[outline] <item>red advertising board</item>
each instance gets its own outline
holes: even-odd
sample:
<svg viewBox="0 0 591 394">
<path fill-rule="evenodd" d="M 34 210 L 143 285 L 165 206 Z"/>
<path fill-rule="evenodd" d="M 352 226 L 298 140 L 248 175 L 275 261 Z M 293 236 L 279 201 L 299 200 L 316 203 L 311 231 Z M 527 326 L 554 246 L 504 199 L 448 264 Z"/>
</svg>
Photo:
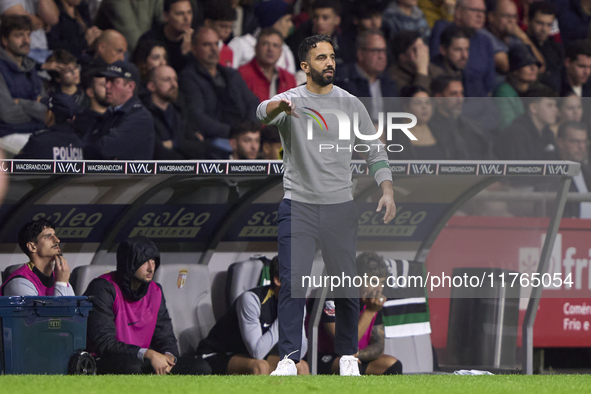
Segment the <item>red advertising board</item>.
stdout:
<svg viewBox="0 0 591 394">
<path fill-rule="evenodd" d="M 452 270 L 459 267 L 504 268 L 521 273 L 530 274 L 536 271 L 549 220 L 534 218 L 501 218 L 458 216 L 451 219 L 438 237 L 429 254 L 426 263 L 427 272 L 433 275 L 452 275 Z M 568 278 L 572 283 L 545 289 L 539 307 L 534 327 L 534 347 L 591 347 L 591 220 L 563 219 L 552 253 L 548 272 L 552 275 L 556 274 L 563 280 Z M 437 348 L 445 348 L 447 339 L 450 287 L 443 287 L 431 290 L 429 302 L 433 330 L 432 343 Z M 527 307 L 527 299 L 522 298 L 520 305 L 520 320 L 518 346 L 521 346 L 521 323 Z M 521 297 L 528 297 L 531 288 L 521 288 Z"/>
</svg>

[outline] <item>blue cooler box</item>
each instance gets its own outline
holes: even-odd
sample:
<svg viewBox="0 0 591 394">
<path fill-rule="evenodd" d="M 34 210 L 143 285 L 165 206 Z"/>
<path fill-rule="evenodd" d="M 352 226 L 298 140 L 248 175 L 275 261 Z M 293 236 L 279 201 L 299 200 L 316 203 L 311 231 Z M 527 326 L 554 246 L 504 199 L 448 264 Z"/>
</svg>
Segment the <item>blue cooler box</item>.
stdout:
<svg viewBox="0 0 591 394">
<path fill-rule="evenodd" d="M 77 363 L 80 368 L 80 361 L 88 363 L 89 357 L 94 365 L 92 357 L 83 351 L 86 347 L 87 317 L 93 305 L 84 297 L 53 297 L 31 296 L 13 296 L 11 297 L 0 297 L 0 326 L 2 330 L 2 339 L 0 343 L 0 355 L 1 367 L 0 371 L 4 374 L 67 374 L 70 366 L 70 374 Z"/>
</svg>

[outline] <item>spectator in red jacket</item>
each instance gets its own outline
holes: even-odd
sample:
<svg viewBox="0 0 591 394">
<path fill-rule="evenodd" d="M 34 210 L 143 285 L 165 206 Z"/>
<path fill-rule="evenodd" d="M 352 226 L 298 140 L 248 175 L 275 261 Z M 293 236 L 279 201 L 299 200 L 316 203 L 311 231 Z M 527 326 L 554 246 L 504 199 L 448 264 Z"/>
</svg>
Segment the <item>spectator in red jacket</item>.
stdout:
<svg viewBox="0 0 591 394">
<path fill-rule="evenodd" d="M 261 31 L 255 49 L 255 57 L 248 63 L 240 67 L 238 70 L 245 81 L 248 87 L 258 98 L 261 102 L 269 99 L 277 94 L 296 87 L 296 82 L 294 76 L 286 70 L 275 66 L 282 53 L 283 38 L 281 34 L 278 30 L 272 28 L 268 28 Z"/>
</svg>

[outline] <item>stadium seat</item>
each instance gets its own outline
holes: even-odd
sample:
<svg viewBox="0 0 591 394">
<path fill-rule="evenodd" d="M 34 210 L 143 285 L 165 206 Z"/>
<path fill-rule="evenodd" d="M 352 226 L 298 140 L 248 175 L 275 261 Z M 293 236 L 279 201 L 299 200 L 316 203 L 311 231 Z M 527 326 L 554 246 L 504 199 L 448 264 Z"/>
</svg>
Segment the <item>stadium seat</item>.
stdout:
<svg viewBox="0 0 591 394">
<path fill-rule="evenodd" d="M 25 264 L 15 264 L 7 267 L 2 271 L 2 283 L 9 277 L 11 273 L 23 266 Z"/>
<path fill-rule="evenodd" d="M 174 332 L 178 342 L 180 355 L 193 354 L 200 340 L 206 336 L 215 323 L 212 305 L 210 286 L 209 271 L 208 266 L 193 264 L 161 264 L 156 273 L 154 280 L 162 286 L 169 314 L 172 321 Z"/>
<path fill-rule="evenodd" d="M 421 335 L 396 338 L 385 338 L 384 354 L 392 355 L 400 360 L 403 365 L 405 374 L 412 373 L 429 373 L 433 372 L 433 359 L 432 346 L 430 334 L 425 334 Z"/>
<path fill-rule="evenodd" d="M 81 296 L 85 291 L 92 280 L 108 272 L 116 270 L 116 266 L 112 265 L 104 265 L 90 264 L 92 265 L 79 266 L 74 269 L 71 274 L 70 280 L 70 284 L 73 288 L 76 295 Z"/>
<path fill-rule="evenodd" d="M 252 258 L 245 261 L 233 263 L 228 267 L 225 290 L 226 290 L 226 308 L 232 305 L 236 298 L 246 291 L 258 286 L 263 266 L 263 262 L 257 258 Z"/>
</svg>

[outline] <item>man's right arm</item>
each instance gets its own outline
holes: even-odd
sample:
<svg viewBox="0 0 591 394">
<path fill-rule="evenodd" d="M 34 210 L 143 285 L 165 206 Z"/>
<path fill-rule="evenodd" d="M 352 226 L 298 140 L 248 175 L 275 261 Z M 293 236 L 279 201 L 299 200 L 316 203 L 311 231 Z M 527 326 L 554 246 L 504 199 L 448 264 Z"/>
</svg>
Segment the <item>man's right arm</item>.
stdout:
<svg viewBox="0 0 591 394">
<path fill-rule="evenodd" d="M 251 356 L 256 359 L 263 359 L 278 341 L 278 318 L 273 322 L 269 330 L 264 335 L 260 326 L 260 314 L 261 310 L 260 301 L 254 293 L 247 291 L 240 296 L 237 300 L 236 306 L 239 324 L 243 340 L 248 351 Z"/>
<path fill-rule="evenodd" d="M 105 279 L 99 278 L 91 282 L 83 295 L 92 297 L 91 301 L 93 306 L 88 318 L 88 347 L 102 357 L 110 355 L 128 355 L 137 356 L 140 349 L 140 346 L 131 345 L 121 342 L 116 339 L 116 335 L 115 316 L 113 310 L 116 292 L 114 286 Z"/>
<path fill-rule="evenodd" d="M 295 104 L 283 93 L 275 96 L 269 100 L 266 100 L 260 103 L 256 110 L 257 119 L 262 123 L 266 125 L 271 124 L 276 125 L 282 121 L 287 116 L 299 117 L 296 111 Z"/>
</svg>

